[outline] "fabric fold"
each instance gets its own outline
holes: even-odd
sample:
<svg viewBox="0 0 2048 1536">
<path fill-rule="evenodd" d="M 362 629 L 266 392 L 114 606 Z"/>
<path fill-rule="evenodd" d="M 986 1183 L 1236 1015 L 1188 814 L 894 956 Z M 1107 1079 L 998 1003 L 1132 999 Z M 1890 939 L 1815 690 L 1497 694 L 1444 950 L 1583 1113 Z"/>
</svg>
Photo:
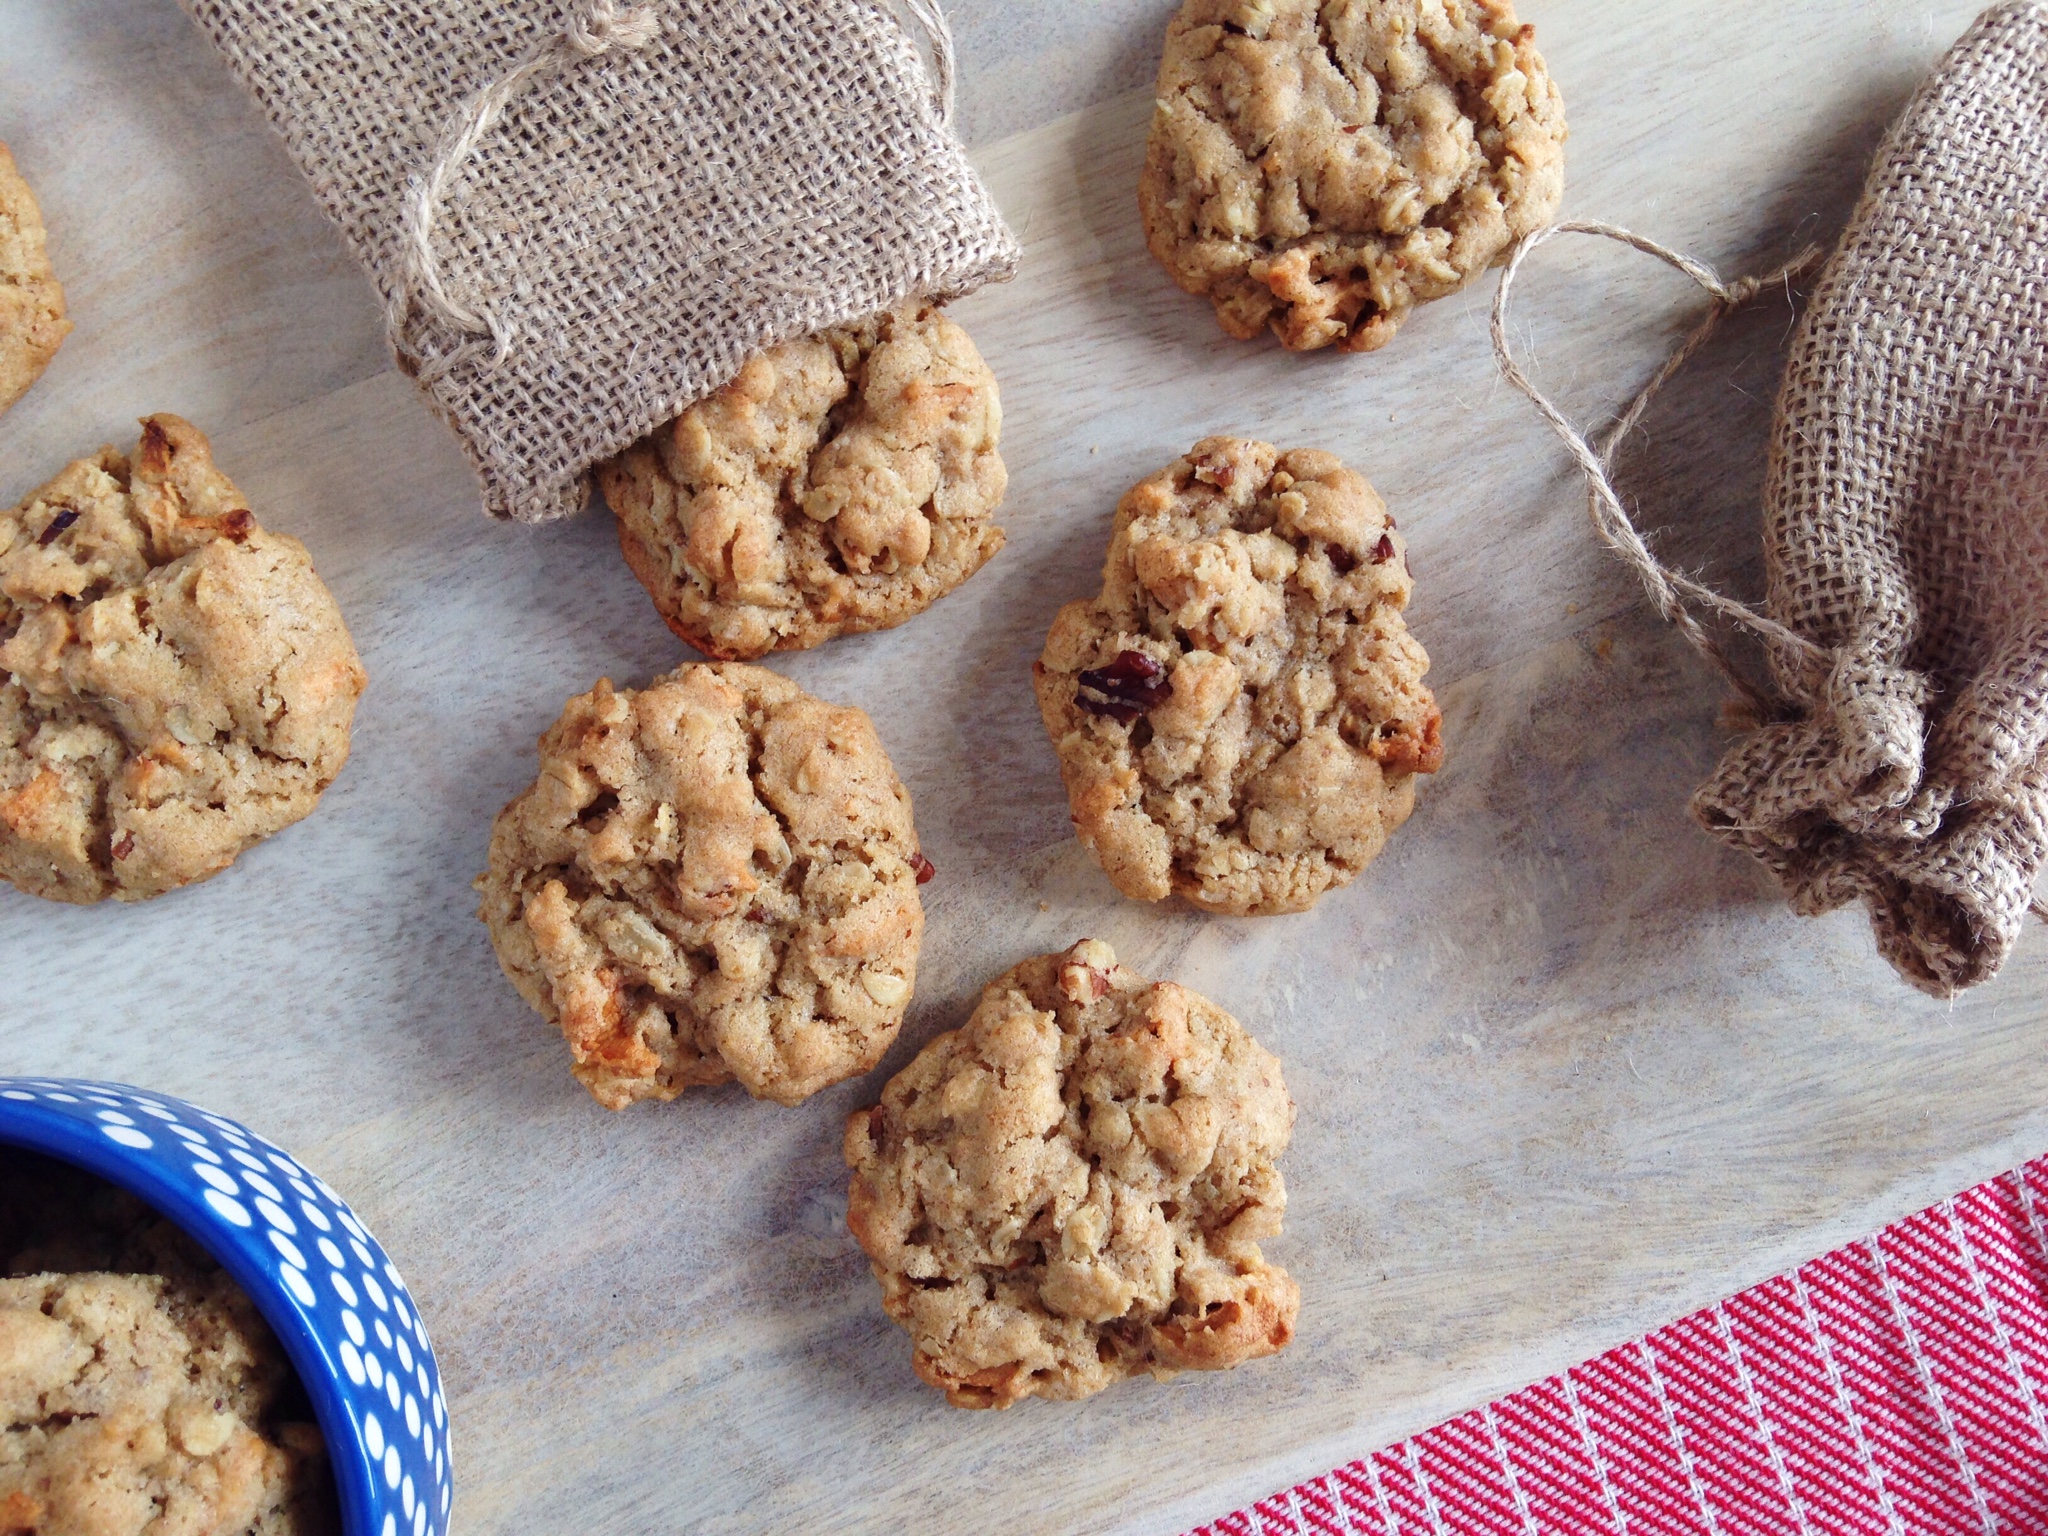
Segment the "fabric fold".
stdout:
<svg viewBox="0 0 2048 1536">
<path fill-rule="evenodd" d="M 1866 904 L 1881 953 L 1916 987 L 1945 996 L 1994 975 L 2020 933 L 2048 848 L 2043 756 L 2048 726 L 2048 3 L 2012 0 L 1985 11 L 1920 89 L 1882 146 L 1861 200 L 1796 332 L 1776 413 L 1765 492 L 1766 614 L 1827 656 L 1824 678 L 1811 658 L 1772 647 L 1772 672 L 1784 716 L 1733 744 L 1692 807 L 1708 832 L 1764 862 L 1802 913 Z"/>
</svg>

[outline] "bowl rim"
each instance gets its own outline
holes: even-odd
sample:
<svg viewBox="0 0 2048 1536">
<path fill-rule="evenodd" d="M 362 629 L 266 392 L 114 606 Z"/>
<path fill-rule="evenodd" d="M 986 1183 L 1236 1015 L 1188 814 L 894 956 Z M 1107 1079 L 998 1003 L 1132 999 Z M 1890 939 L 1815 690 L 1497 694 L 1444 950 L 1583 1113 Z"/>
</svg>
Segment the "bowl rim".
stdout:
<svg viewBox="0 0 2048 1536">
<path fill-rule="evenodd" d="M 106 1180 L 145 1202 L 208 1252 L 248 1297 L 282 1345 L 313 1405 L 337 1491 L 342 1536 L 375 1536 L 376 1481 L 363 1435 L 346 1408 L 338 1384 L 342 1369 L 300 1311 L 286 1304 L 281 1282 L 237 1245 L 214 1241 L 225 1225 L 203 1200 L 147 1158 L 136 1157 L 97 1134 L 93 1125 L 35 1101 L 0 1100 L 0 1142 L 51 1157 Z M 163 1103 L 233 1126 L 260 1146 L 297 1158 L 236 1120 L 169 1093 L 109 1081 L 0 1075 L 0 1088 L 122 1093 Z M 322 1180 L 317 1187 L 353 1217 L 353 1209 Z M 337 1454 L 338 1444 L 350 1448 L 347 1457 Z M 390 1262 L 380 1241 L 376 1250 Z M 437 1384 L 440 1363 L 433 1361 Z"/>
</svg>

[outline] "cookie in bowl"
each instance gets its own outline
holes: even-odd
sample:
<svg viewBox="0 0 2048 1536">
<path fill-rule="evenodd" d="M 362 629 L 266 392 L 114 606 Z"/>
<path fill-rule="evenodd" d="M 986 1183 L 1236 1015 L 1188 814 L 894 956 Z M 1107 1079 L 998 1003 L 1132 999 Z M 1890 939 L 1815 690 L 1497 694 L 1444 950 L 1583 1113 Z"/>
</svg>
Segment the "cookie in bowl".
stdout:
<svg viewBox="0 0 2048 1536">
<path fill-rule="evenodd" d="M 884 1090 L 879 1104 L 849 1117 L 844 1152 L 852 1173 L 847 1220 L 880 1285 L 884 1310 L 912 1336 L 915 1372 L 960 1408 L 1005 1408 L 1027 1397 L 1078 1399 L 1135 1376 L 1224 1369 L 1281 1351 L 1294 1337 L 1299 1287 L 1258 1245 L 1279 1234 L 1287 1196 L 1278 1165 L 1295 1117 L 1279 1062 L 1218 1006 L 1173 982 L 1149 982 L 1119 964 L 1109 944 L 1091 940 L 1018 965 L 989 983 L 965 1026 L 935 1038 Z"/>
<path fill-rule="evenodd" d="M 1006 472 L 998 450 L 1001 415 L 997 383 L 966 333 L 935 305 L 916 301 L 867 319 L 777 346 L 751 359 L 732 382 L 599 470 L 599 482 L 617 520 L 621 549 L 671 630 L 714 659 L 748 660 L 903 623 L 961 585 L 1002 547 L 1004 532 L 992 519 L 1006 489 Z"/>
<path fill-rule="evenodd" d="M 308 816 L 343 767 L 365 674 L 339 609 L 300 542 L 260 527 L 241 492 L 215 465 L 205 435 L 175 415 L 149 416 L 133 455 L 107 448 L 74 464 L 0 516 L 0 876 L 30 894 L 74 903 L 151 898 L 221 872 L 251 845 Z"/>
<path fill-rule="evenodd" d="M 0 1267 L 12 1316 L 0 1326 L 0 1392 L 37 1406 L 0 1422 L 0 1530 L 11 1536 L 165 1536 L 174 1531 L 224 1536 L 300 1536 L 338 1526 L 342 1536 L 446 1536 L 453 1495 L 449 1408 L 418 1302 L 378 1239 L 329 1185 L 290 1153 L 237 1122 L 156 1090 L 91 1080 L 0 1077 Z"/>
<path fill-rule="evenodd" d="M 1269 329 L 1291 350 L 1372 351 L 1387 344 L 1415 306 L 1455 292 L 1505 256 L 1513 242 L 1551 220 L 1562 196 L 1565 120 L 1559 92 L 1510 0 L 1187 0 L 1167 31 L 1139 197 L 1148 247 L 1181 288 L 1210 300 L 1225 332 L 1247 340 Z"/>
<path fill-rule="evenodd" d="M 0 1504 L 0 1531 L 148 1536 L 154 1530 L 186 1530 L 271 1536 L 323 1536 L 340 1528 L 333 1480 L 308 1395 L 254 1304 L 203 1248 L 132 1196 L 78 1169 L 0 1144 Z"/>
<path fill-rule="evenodd" d="M 737 1079 L 754 1096 L 788 1105 L 874 1066 L 896 1036 L 913 992 L 923 918 L 917 887 L 932 869 L 919 852 L 909 797 L 864 711 L 819 700 L 773 672 L 743 663 L 688 664 L 640 689 L 615 690 L 607 680 L 573 699 L 540 740 L 540 776 L 498 815 L 478 892 L 498 961 L 524 998 L 567 1038 L 575 1077 L 609 1109 Z"/>
<path fill-rule="evenodd" d="M 1416 779 L 1442 765 L 1441 715 L 1424 680 L 1429 658 L 1402 617 L 1412 590 L 1404 542 L 1373 486 L 1330 454 L 1216 436 L 1130 490 L 1118 504 L 1099 596 L 1062 608 L 1032 674 L 1042 717 L 1059 761 L 1078 835 L 1123 895 L 1152 902 L 1177 894 L 1205 910 L 1243 916 L 1302 911 L 1358 874 L 1413 811 Z"/>
</svg>

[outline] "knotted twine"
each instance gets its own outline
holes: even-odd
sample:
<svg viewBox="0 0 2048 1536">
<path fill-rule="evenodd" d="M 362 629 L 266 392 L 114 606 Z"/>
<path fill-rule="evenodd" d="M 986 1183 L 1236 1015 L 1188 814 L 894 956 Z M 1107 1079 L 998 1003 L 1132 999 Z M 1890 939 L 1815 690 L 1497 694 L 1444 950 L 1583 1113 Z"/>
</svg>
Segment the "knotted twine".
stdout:
<svg viewBox="0 0 2048 1536">
<path fill-rule="evenodd" d="M 394 354 L 456 434 L 479 472 L 487 511 L 536 522 L 581 508 L 589 470 L 730 379 L 758 350 L 920 296 L 947 299 L 1013 272 L 1018 247 L 951 131 L 952 44 L 936 0 L 903 0 L 931 47 L 931 73 L 885 0 L 655 0 L 635 6 L 616 0 L 186 0 L 191 13 L 261 104 L 379 290 Z"/>
<path fill-rule="evenodd" d="M 1493 307 L 1493 343 L 1502 371 L 1557 430 L 1586 475 L 1595 529 L 1638 573 L 1658 610 L 1731 681 L 1754 724 L 1692 799 L 1693 815 L 1715 837 L 1760 859 L 1804 915 L 1864 903 L 1882 954 L 1915 987 L 1946 997 L 1995 975 L 2021 931 L 2048 848 L 2048 205 L 2048 2 L 2011 0 L 1984 13 L 1925 82 L 1882 144 L 1862 197 L 1794 335 L 1774 419 L 1765 489 L 1766 598 L 1760 613 L 1663 566 L 1642 538 L 1611 483 L 1611 458 L 1652 398 L 1733 308 L 1811 267 L 1813 251 L 1761 277 L 1729 285 L 1704 265 L 1608 224 L 1567 223 L 1531 234 L 1512 253 Z M 1528 254 L 1562 232 L 1614 238 L 1678 267 L 1715 298 L 1713 310 L 1595 446 L 1532 385 L 1512 355 L 1506 321 L 1513 282 Z M 1734 668 L 1702 617 L 1723 619 L 1758 638 L 1768 663 L 1769 685 L 1758 688 Z"/>
</svg>

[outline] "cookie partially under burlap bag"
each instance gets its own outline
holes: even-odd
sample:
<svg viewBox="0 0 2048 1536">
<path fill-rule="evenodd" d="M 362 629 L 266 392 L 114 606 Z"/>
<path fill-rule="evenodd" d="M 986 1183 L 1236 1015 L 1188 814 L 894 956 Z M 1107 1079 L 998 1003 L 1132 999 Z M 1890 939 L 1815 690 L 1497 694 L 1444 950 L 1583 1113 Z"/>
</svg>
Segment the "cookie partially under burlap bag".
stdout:
<svg viewBox="0 0 2048 1536">
<path fill-rule="evenodd" d="M 188 8 L 268 114 L 385 301 L 395 355 L 460 439 L 482 478 L 484 506 L 495 515 L 537 522 L 577 511 L 587 497 L 587 472 L 733 377 L 750 356 L 771 345 L 881 310 L 911 295 L 946 299 L 1012 272 L 1018 248 L 949 128 L 950 62 L 937 27 L 938 88 L 885 0 L 663 0 L 634 9 L 603 0 L 186 0 Z"/>
<path fill-rule="evenodd" d="M 1692 806 L 1712 835 L 1757 857 L 1782 881 L 1796 911 L 1814 915 L 1860 900 L 1868 907 L 1880 950 L 1911 984 L 1943 997 L 1993 976 L 2019 937 L 2048 848 L 2048 225 L 2048 2 L 2020 0 L 1987 10 L 1926 81 L 1883 143 L 1861 200 L 1792 340 L 1770 448 L 1764 521 L 1767 596 L 1759 616 L 1656 565 L 1605 481 L 1606 451 L 1594 455 L 1515 369 L 1495 310 L 1504 365 L 1562 430 L 1594 479 L 1595 515 L 1603 534 L 1642 574 L 1660 608 L 1714 655 L 1687 606 L 1720 612 L 1763 637 L 1773 685 L 1754 697 L 1761 723 L 1729 751 Z M 1633 242 L 1687 269 L 1728 308 L 1752 294 L 1643 241 Z"/>
</svg>

